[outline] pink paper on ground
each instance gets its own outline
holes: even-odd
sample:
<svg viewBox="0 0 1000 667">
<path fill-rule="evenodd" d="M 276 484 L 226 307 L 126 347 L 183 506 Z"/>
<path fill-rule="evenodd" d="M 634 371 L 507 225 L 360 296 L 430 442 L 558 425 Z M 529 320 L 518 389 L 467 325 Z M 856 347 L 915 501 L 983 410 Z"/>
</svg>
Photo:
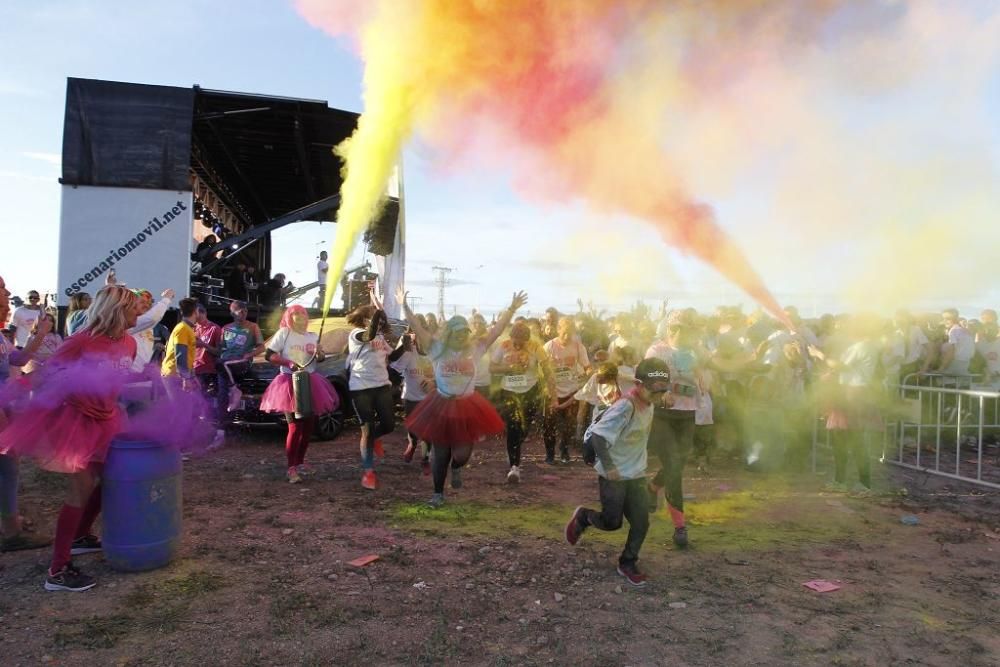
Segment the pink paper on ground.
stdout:
<svg viewBox="0 0 1000 667">
<path fill-rule="evenodd" d="M 804 586 L 818 592 L 822 593 L 834 591 L 841 588 L 840 584 L 835 584 L 831 582 L 823 580 L 811 580 L 813 581 L 804 582 L 803 585 Z"/>
<path fill-rule="evenodd" d="M 368 555 L 362 556 L 350 561 L 348 561 L 348 565 L 356 567 L 363 567 L 369 564 L 378 560 L 379 556 L 375 554 L 370 554 Z"/>
</svg>

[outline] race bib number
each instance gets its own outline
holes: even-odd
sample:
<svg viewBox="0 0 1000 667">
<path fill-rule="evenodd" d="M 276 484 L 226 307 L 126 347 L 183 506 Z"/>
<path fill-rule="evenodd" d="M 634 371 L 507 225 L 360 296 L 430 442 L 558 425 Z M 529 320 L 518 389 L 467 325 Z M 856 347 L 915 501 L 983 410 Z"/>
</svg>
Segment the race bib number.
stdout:
<svg viewBox="0 0 1000 667">
<path fill-rule="evenodd" d="M 554 376 L 557 383 L 569 383 L 575 381 L 576 377 L 572 369 L 568 368 L 564 368 L 555 370 Z"/>
<path fill-rule="evenodd" d="M 502 388 L 506 390 L 523 390 L 528 388 L 528 377 L 522 374 L 520 375 L 508 375 L 503 377 Z"/>
</svg>

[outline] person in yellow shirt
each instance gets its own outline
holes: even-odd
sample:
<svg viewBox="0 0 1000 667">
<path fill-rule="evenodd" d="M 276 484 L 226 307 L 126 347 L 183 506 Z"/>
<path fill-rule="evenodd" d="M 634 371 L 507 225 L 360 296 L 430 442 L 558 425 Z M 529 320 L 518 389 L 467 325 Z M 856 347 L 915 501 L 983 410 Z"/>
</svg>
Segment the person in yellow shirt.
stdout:
<svg viewBox="0 0 1000 667">
<path fill-rule="evenodd" d="M 186 389 L 193 386 L 195 381 L 194 368 L 194 362 L 196 347 L 196 339 L 194 327 L 194 319 L 198 302 L 191 298 L 186 298 L 178 302 L 182 319 L 173 329 L 166 346 L 164 359 L 161 368 L 161 375 L 164 379 L 168 395 L 178 389 Z"/>
</svg>

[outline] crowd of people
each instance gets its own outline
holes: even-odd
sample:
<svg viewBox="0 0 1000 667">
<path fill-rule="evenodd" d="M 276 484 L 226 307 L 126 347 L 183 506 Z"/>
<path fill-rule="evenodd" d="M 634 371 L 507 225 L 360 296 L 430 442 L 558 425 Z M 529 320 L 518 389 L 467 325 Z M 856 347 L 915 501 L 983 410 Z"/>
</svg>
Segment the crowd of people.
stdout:
<svg viewBox="0 0 1000 667">
<path fill-rule="evenodd" d="M 847 315 L 804 321 L 793 307 L 774 317 L 723 306 L 710 315 L 663 306 L 656 312 L 642 304 L 610 317 L 580 302 L 575 313 L 549 308 L 540 319 L 520 314 L 528 295 L 515 292 L 508 307 L 489 321 L 480 313 L 448 318 L 413 313 L 402 290 L 395 295 L 405 314 L 405 333 L 398 335 L 373 291 L 372 302 L 351 311 L 346 350 L 326 350 L 302 306 L 285 308 L 277 331 L 267 340 L 241 300 L 231 302 L 231 322 L 222 327 L 208 320 L 206 308 L 193 298 L 179 299 L 179 323 L 167 334 L 160 325 L 176 294 L 166 289 L 157 302 L 149 292 L 117 285 L 114 277 L 92 297 L 80 293 L 71 299 L 61 333 L 35 291 L 12 313 L 7 289 L 0 277 L 0 384 L 0 510 L 4 552 L 53 545 L 53 557 L 44 583 L 47 590 L 87 590 L 95 581 L 72 564 L 72 555 L 101 550 L 100 539 L 90 531 L 100 510 L 100 470 L 112 438 L 126 427 L 126 413 L 141 409 L 123 395 L 130 379 L 154 367 L 168 402 L 192 394 L 210 394 L 213 407 L 197 416 L 216 425 L 214 447 L 223 444 L 235 386 L 259 355 L 280 370 L 261 399 L 261 409 L 285 415 L 287 481 L 297 484 L 313 472 L 305 458 L 317 417 L 337 408 L 342 398 L 318 368 L 325 357 L 342 353 L 352 409 L 358 419 L 361 486 L 378 490 L 377 464 L 387 456 L 382 439 L 396 429 L 397 407 L 405 413 L 405 461 L 418 460 L 432 484 L 431 507 L 445 503 L 445 486 L 462 487 L 462 471 L 476 447 L 502 440 L 507 448 L 506 482 L 521 484 L 527 436 L 540 431 L 545 464 L 566 465 L 582 458 L 598 475 L 601 510 L 577 508 L 564 530 L 568 543 L 576 544 L 586 529 L 617 530 L 627 519 L 630 531 L 617 571 L 635 586 L 646 582 L 636 563 L 653 512 L 662 502 L 674 527 L 674 543 L 683 549 L 689 542 L 684 509 L 683 471 L 693 456 L 701 467 L 727 455 L 751 467 L 801 469 L 806 463 L 816 413 L 824 417 L 836 461 L 831 490 L 864 494 L 872 487 L 868 445 L 891 406 L 894 387 L 928 374 L 957 380 L 976 376 L 981 384 L 1000 386 L 1000 346 L 996 311 L 984 310 L 976 320 L 965 320 L 952 308 L 935 317 Z M 18 461 L 24 455 L 49 470 L 67 475 L 68 491 L 52 540 L 40 538 L 17 509 Z M 858 482 L 848 487 L 848 463 L 854 458 Z M 66 382 L 83 368 L 90 382 Z"/>
</svg>

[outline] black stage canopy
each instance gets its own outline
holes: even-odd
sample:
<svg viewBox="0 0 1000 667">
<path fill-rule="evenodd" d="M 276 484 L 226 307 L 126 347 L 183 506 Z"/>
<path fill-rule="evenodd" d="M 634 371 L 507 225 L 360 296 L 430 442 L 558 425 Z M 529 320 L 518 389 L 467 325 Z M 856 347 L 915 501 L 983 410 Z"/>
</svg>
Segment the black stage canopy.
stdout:
<svg viewBox="0 0 1000 667">
<path fill-rule="evenodd" d="M 192 170 L 248 228 L 270 222 L 297 210 L 308 209 L 310 220 L 334 220 L 336 203 L 317 211 L 312 204 L 335 196 L 340 191 L 342 162 L 332 152 L 332 148 L 352 134 L 359 118 L 357 113 L 329 108 L 324 101 L 209 90 L 70 78 L 67 84 L 67 101 L 63 145 L 62 184 L 75 185 L 190 190 Z"/>
</svg>

